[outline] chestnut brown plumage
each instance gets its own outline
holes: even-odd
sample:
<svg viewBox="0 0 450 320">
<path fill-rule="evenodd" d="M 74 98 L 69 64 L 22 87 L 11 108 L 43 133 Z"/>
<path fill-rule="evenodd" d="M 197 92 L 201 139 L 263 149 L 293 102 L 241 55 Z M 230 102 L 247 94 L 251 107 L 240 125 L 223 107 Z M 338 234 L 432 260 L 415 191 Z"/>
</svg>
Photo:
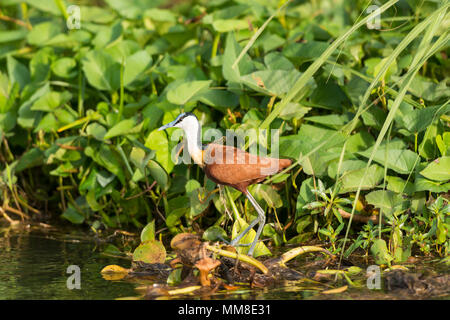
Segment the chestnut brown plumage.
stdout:
<svg viewBox="0 0 450 320">
<path fill-rule="evenodd" d="M 211 143 L 207 146 L 205 151 L 207 159 L 205 161 L 204 170 L 206 175 L 213 181 L 219 184 L 230 186 L 240 191 L 245 194 L 248 192 L 247 187 L 262 181 L 268 176 L 275 174 L 291 165 L 292 161 L 288 159 L 280 159 L 265 157 L 260 157 L 246 152 L 240 149 L 230 146 Z M 216 160 L 210 164 L 208 158 Z"/>
<path fill-rule="evenodd" d="M 207 145 L 204 149 L 201 147 L 200 140 L 201 127 L 195 115 L 191 113 L 183 113 L 173 121 L 161 127 L 159 130 L 163 130 L 170 127 L 178 127 L 184 130 L 187 143 L 187 148 L 190 155 L 194 162 L 201 166 L 208 178 L 218 184 L 229 186 L 241 191 L 247 197 L 258 213 L 258 218 L 251 222 L 247 228 L 229 243 L 234 246 L 238 244 L 245 234 L 257 224 L 259 224 L 257 232 L 248 252 L 249 255 L 253 255 L 254 250 L 265 223 L 265 215 L 264 211 L 253 197 L 248 190 L 248 186 L 263 181 L 266 177 L 277 173 L 290 166 L 293 162 L 288 159 L 281 159 L 266 157 L 259 157 L 234 147 L 230 146 L 213 143 Z"/>
</svg>

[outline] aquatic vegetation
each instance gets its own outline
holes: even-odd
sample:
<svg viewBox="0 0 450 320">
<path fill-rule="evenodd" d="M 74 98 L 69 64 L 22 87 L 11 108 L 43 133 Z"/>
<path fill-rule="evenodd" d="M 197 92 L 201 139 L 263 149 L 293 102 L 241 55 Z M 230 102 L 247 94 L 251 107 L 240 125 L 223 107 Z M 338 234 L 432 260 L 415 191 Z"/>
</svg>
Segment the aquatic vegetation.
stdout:
<svg viewBox="0 0 450 320">
<path fill-rule="evenodd" d="M 367 13 L 364 1 L 307 2 L 218 0 L 175 3 L 106 0 L 104 6 L 92 6 L 81 0 L 79 27 L 69 23 L 76 19 L 61 1 L 29 0 L 18 5 L 17 1 L 2 1 L 0 9 L 0 216 L 10 222 L 62 218 L 64 222 L 87 227 L 98 236 L 114 230 L 140 230 L 151 223 L 141 239 L 144 246 L 160 247 L 159 263 L 166 259 L 161 246 L 178 234 L 196 232 L 209 240 L 228 239 L 257 217 L 257 213 L 241 193 L 228 188 L 219 190 L 194 163 L 175 164 L 173 157 L 181 152 L 180 135 L 171 127 L 167 133 L 156 129 L 184 112 L 193 112 L 205 128 L 223 136 L 227 130 L 267 130 L 261 138 L 245 137 L 243 149 L 251 150 L 254 146 L 293 160 L 291 167 L 249 189 L 268 216 L 261 243 L 255 248 L 255 256 L 271 255 L 271 247 L 320 240 L 331 253 L 347 257 L 360 250 L 379 264 L 403 263 L 413 254 L 447 256 L 450 245 L 449 224 L 450 154 L 448 70 L 448 1 L 388 1 L 379 8 L 381 28 L 367 28 L 377 13 Z M 270 144 L 270 128 L 280 137 L 277 146 Z M 248 234 L 247 244 L 256 236 L 254 231 Z M 204 135 L 202 143 L 212 141 Z"/>
</svg>

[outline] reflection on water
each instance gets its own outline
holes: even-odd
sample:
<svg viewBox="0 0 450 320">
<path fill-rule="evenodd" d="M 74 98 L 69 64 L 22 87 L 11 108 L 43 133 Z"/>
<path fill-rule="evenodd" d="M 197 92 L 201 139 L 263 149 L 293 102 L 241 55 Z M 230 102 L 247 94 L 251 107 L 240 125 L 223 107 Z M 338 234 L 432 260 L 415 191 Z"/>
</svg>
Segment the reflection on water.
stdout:
<svg viewBox="0 0 450 320">
<path fill-rule="evenodd" d="M 35 231 L 10 232 L 11 230 L 0 229 L 0 299 L 112 299 L 125 296 L 135 295 L 134 285 L 130 283 L 105 281 L 100 275 L 100 271 L 105 265 L 112 264 L 130 265 L 126 260 L 102 256 L 93 241 L 86 241 L 75 239 L 57 239 L 46 233 Z M 66 282 L 70 274 L 66 273 L 69 265 L 79 265 L 81 272 L 81 289 L 68 290 Z"/>
</svg>

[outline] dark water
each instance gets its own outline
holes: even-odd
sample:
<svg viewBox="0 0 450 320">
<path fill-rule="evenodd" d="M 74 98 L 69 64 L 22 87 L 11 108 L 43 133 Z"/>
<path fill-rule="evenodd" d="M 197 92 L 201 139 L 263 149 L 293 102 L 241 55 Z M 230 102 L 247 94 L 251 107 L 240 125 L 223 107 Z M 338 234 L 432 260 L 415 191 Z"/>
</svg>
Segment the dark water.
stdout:
<svg viewBox="0 0 450 320">
<path fill-rule="evenodd" d="M 125 282 L 119 282 L 107 281 L 102 278 L 100 271 L 104 266 L 111 264 L 129 265 L 128 261 L 121 259 L 105 257 L 100 254 L 95 242 L 76 239 L 80 237 L 72 236 L 65 237 L 31 230 L 17 230 L 0 229 L 0 299 L 113 299 L 136 294 L 134 290 L 135 285 Z M 76 265 L 80 267 L 80 289 L 67 289 L 67 279 L 72 275 L 66 271 L 69 265 Z"/>
<path fill-rule="evenodd" d="M 100 271 L 107 265 L 116 264 L 126 268 L 130 268 L 131 260 L 109 257 L 101 254 L 102 248 L 94 240 L 91 234 L 68 230 L 47 230 L 37 227 L 25 228 L 27 227 L 12 228 L 8 226 L 0 226 L 0 299 L 103 299 L 142 298 L 149 281 L 108 281 L 101 276 Z M 426 297 L 414 296 L 404 291 L 400 294 L 388 292 L 381 290 L 369 290 L 365 284 L 366 278 L 362 275 L 353 282 L 360 284 L 358 288 L 349 288 L 342 293 L 329 295 L 321 293 L 326 289 L 331 289 L 347 284 L 345 282 L 335 285 L 323 284 L 309 280 L 298 282 L 286 282 L 271 288 L 255 289 L 245 288 L 235 291 L 220 291 L 204 298 L 211 299 L 238 299 L 242 300 L 255 299 L 376 299 L 450 299 L 449 292 L 432 297 Z M 68 289 L 67 282 L 72 273 L 67 273 L 67 268 L 72 265 L 80 266 L 80 289 Z M 435 274 L 448 274 L 448 268 L 441 265 L 437 267 L 430 264 L 424 264 L 411 267 L 414 269 L 429 269 Z M 303 271 L 306 275 L 308 270 L 302 270 L 301 266 L 307 261 L 298 260 L 290 266 Z M 172 296 L 171 299 L 187 298 L 192 299 L 202 299 L 202 296 Z"/>
</svg>

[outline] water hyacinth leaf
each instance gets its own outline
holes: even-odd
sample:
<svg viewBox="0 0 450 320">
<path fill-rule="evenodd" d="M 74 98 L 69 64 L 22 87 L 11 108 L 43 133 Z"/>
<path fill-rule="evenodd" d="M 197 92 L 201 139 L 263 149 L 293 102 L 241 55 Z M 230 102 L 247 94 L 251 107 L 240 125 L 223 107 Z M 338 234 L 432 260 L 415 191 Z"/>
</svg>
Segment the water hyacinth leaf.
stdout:
<svg viewBox="0 0 450 320">
<path fill-rule="evenodd" d="M 133 255 L 133 261 L 140 261 L 151 264 L 158 263 L 164 263 L 166 258 L 166 251 L 162 243 L 158 241 L 154 240 L 148 240 L 143 242 L 134 250 Z"/>
<path fill-rule="evenodd" d="M 367 163 L 367 162 L 360 160 L 344 160 L 341 164 L 339 175 L 340 176 L 344 175 L 345 174 L 350 171 L 360 169 L 365 167 Z M 338 171 L 337 173 L 339 163 L 338 161 L 334 161 L 329 165 L 328 170 L 328 176 L 335 179 L 337 177 Z"/>
<path fill-rule="evenodd" d="M 249 27 L 249 23 L 248 22 L 244 20 L 234 19 L 228 19 L 226 20 L 222 19 L 218 19 L 213 21 L 213 27 L 217 32 L 224 33 L 241 29 L 245 29 Z"/>
<path fill-rule="evenodd" d="M 24 29 L 20 30 L 5 30 L 0 31 L 0 43 L 3 43 L 15 41 L 24 39 L 28 32 Z"/>
<path fill-rule="evenodd" d="M 167 226 L 170 228 L 172 228 L 177 225 L 180 221 L 181 217 L 189 213 L 189 209 L 187 208 L 178 208 L 176 209 L 171 211 L 168 215 L 166 221 Z"/>
<path fill-rule="evenodd" d="M 399 177 L 393 176 L 387 176 L 386 178 L 387 184 L 388 182 L 387 189 L 397 193 L 405 193 L 411 196 L 414 192 L 414 185 L 409 180 L 408 182 L 404 180 Z"/>
<path fill-rule="evenodd" d="M 278 208 L 282 207 L 283 203 L 280 196 L 270 185 L 262 184 L 258 184 L 251 187 L 250 191 L 258 201 L 265 199 L 264 200 L 270 208 Z"/>
<path fill-rule="evenodd" d="M 245 75 L 251 72 L 254 68 L 250 58 L 246 53 L 235 68 L 232 67 L 236 59 L 239 55 L 241 51 L 241 48 L 237 42 L 234 33 L 230 32 L 227 35 L 225 46 L 225 51 L 223 57 L 223 61 L 222 70 L 223 76 L 227 81 L 231 82 L 240 83 L 241 79 L 241 75 Z"/>
<path fill-rule="evenodd" d="M 248 226 L 247 222 L 241 218 L 235 221 L 233 225 L 232 232 L 232 237 L 233 239 L 238 236 L 241 232 L 245 230 Z M 271 255 L 270 251 L 263 242 L 259 241 L 256 245 L 254 250 L 253 257 L 256 257 L 266 255 Z M 245 244 L 252 243 L 256 235 L 256 231 L 252 229 L 247 232 L 239 242 L 241 244 Z M 247 254 L 249 247 L 247 246 L 240 246 L 235 249 L 240 253 Z"/>
<path fill-rule="evenodd" d="M 20 86 L 20 88 L 22 88 L 30 82 L 30 74 L 27 68 L 21 63 L 19 61 L 8 55 L 7 58 L 7 64 L 8 76 L 11 82 L 13 83 L 17 82 Z"/>
<path fill-rule="evenodd" d="M 155 240 L 155 220 L 153 220 L 150 222 L 142 229 L 140 238 L 142 243 L 148 240 L 153 241 Z"/>
<path fill-rule="evenodd" d="M 235 94 L 229 91 L 223 90 L 209 89 L 205 91 L 200 93 L 199 93 L 197 97 L 199 101 L 203 103 L 221 111 L 225 113 L 229 107 L 232 111 L 239 103 L 239 97 Z"/>
<path fill-rule="evenodd" d="M 169 173 L 173 170 L 174 164 L 171 158 L 171 151 L 169 142 L 166 133 L 163 131 L 154 130 L 148 136 L 145 143 L 145 147 L 154 150 L 156 154 L 156 161 L 164 168 L 167 173 Z"/>
<path fill-rule="evenodd" d="M 74 224 L 80 224 L 84 222 L 85 221 L 85 217 L 76 210 L 73 206 L 69 205 L 68 207 L 61 216 L 69 221 Z"/>
<path fill-rule="evenodd" d="M 421 171 L 420 170 L 420 174 L 429 179 L 441 182 L 444 182 L 450 180 L 450 156 L 446 156 L 444 157 L 438 158 L 427 165 L 427 167 Z"/>
<path fill-rule="evenodd" d="M 58 92 L 54 91 L 50 91 L 45 94 L 35 101 L 31 107 L 31 110 L 36 111 L 43 111 L 50 112 L 68 102 L 72 97 L 71 93 L 67 91 Z"/>
<path fill-rule="evenodd" d="M 252 89 L 256 91 L 270 96 L 274 95 L 277 96 L 282 96 L 286 94 L 302 74 L 295 69 L 289 71 L 285 70 L 269 70 L 257 71 L 246 75 L 241 77 L 241 82 Z"/>
<path fill-rule="evenodd" d="M 436 145 L 437 145 L 442 156 L 450 156 L 450 132 L 446 132 L 442 134 L 444 135 L 437 135 L 436 138 Z"/>
<path fill-rule="evenodd" d="M 315 194 L 311 191 L 315 188 L 313 178 L 309 178 L 305 180 L 304 180 L 301 185 L 299 194 L 297 198 L 296 207 L 296 217 L 298 217 L 302 215 L 308 211 L 303 207 L 307 204 L 315 200 Z"/>
<path fill-rule="evenodd" d="M 94 48 L 99 49 L 103 48 L 109 44 L 113 42 L 120 37 L 123 31 L 122 26 L 120 22 L 118 22 L 111 26 L 100 26 L 97 31 L 95 37 L 92 41 L 92 44 L 96 47 Z"/>
<path fill-rule="evenodd" d="M 52 63 L 51 68 L 54 74 L 62 78 L 66 78 L 69 79 L 75 77 L 77 74 L 77 70 L 76 72 L 75 68 L 77 64 L 75 59 L 67 57 L 65 57 L 57 60 Z"/>
<path fill-rule="evenodd" d="M 126 119 L 121 121 L 115 125 L 110 129 L 108 131 L 103 137 L 105 140 L 110 139 L 114 137 L 124 135 L 133 131 L 136 127 L 136 122 L 134 118 L 130 118 L 132 119 Z"/>
<path fill-rule="evenodd" d="M 173 88 L 168 91 L 167 96 L 168 101 L 174 104 L 183 105 L 191 101 L 195 101 L 202 92 L 202 91 L 207 89 L 210 85 L 212 81 L 210 80 L 203 81 L 193 81 L 181 83 L 180 85 Z"/>
<path fill-rule="evenodd" d="M 140 75 L 149 68 L 152 62 L 152 58 L 145 50 L 141 50 L 126 58 L 124 72 L 123 77 L 124 85 L 126 86 L 134 81 Z"/>
<path fill-rule="evenodd" d="M 279 115 L 280 118 L 284 120 L 299 119 L 300 119 L 312 109 L 304 106 L 299 103 L 291 102 L 286 105 L 286 106 L 281 112 Z"/>
<path fill-rule="evenodd" d="M 33 45 L 42 46 L 46 45 L 47 42 L 61 33 L 60 29 L 59 24 L 52 22 L 44 22 L 32 27 L 34 28 L 28 33 L 27 38 L 28 43 Z"/>
<path fill-rule="evenodd" d="M 18 173 L 26 169 L 28 169 L 37 166 L 42 165 L 44 160 L 44 153 L 38 148 L 32 148 L 24 153 L 19 159 L 15 167 L 15 172 Z"/>
<path fill-rule="evenodd" d="M 367 194 L 365 198 L 368 204 L 370 204 L 377 208 L 379 208 L 389 212 L 396 207 L 403 204 L 403 199 L 401 195 L 388 190 L 377 190 L 371 192 Z"/>
<path fill-rule="evenodd" d="M 83 70 L 89 83 L 94 87 L 100 90 L 114 91 L 118 89 L 120 84 L 120 65 L 114 61 L 112 57 L 104 51 L 89 51 L 85 56 L 82 61 Z"/>
<path fill-rule="evenodd" d="M 225 230 L 222 228 L 218 226 L 212 226 L 205 230 L 205 231 L 202 236 L 202 239 L 206 241 L 217 241 L 228 238 L 227 237 L 227 234 Z"/>
<path fill-rule="evenodd" d="M 341 176 L 342 186 L 339 193 L 345 193 L 357 190 L 367 168 L 360 168 L 362 169 L 352 170 Z M 371 189 L 378 185 L 382 179 L 384 174 L 384 170 L 379 166 L 374 164 L 367 169 L 367 173 L 361 187 L 361 190 L 366 190 Z"/>
<path fill-rule="evenodd" d="M 114 9 L 121 15 L 129 19 L 136 19 L 141 18 L 147 9 L 158 6 L 164 2 L 161 0 L 154 0 L 150 1 L 146 0 L 106 0 L 106 3 Z"/>
<path fill-rule="evenodd" d="M 86 133 L 91 136 L 100 141 L 103 141 L 105 135 L 107 131 L 106 131 L 105 127 L 96 122 L 89 124 L 86 128 Z"/>
<path fill-rule="evenodd" d="M 150 174 L 157 182 L 163 189 L 167 189 L 168 185 L 169 178 L 166 171 L 155 161 L 151 160 L 149 160 L 148 165 L 148 167 Z"/>
<path fill-rule="evenodd" d="M 375 153 L 373 160 L 374 161 L 382 165 L 385 165 L 385 157 L 387 161 L 386 164 L 389 169 L 391 169 L 402 174 L 409 174 L 413 169 L 417 159 L 418 155 L 410 150 L 404 149 L 394 149 L 389 146 L 387 151 L 385 147 L 380 146 Z M 363 152 L 359 152 L 357 153 L 367 158 L 369 158 L 372 152 L 372 148 L 370 148 Z"/>
<path fill-rule="evenodd" d="M 387 247 L 385 240 L 381 239 L 375 239 L 373 243 L 370 250 L 377 264 L 382 265 L 380 264 L 390 265 L 390 263 L 393 259 L 388 250 Z"/>
</svg>

